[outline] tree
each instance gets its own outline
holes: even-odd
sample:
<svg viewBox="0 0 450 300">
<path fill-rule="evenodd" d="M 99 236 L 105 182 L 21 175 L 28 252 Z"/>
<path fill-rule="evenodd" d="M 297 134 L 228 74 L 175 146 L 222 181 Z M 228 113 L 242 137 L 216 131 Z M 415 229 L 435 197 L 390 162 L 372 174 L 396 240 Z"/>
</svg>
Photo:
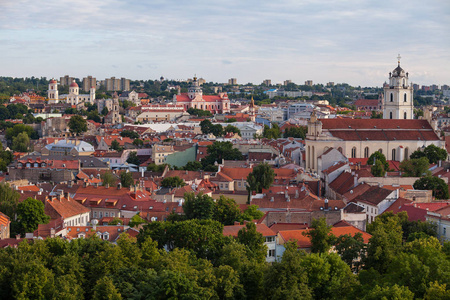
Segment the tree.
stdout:
<svg viewBox="0 0 450 300">
<path fill-rule="evenodd" d="M 165 164 L 157 165 L 154 163 L 150 163 L 147 167 L 147 171 L 152 172 L 163 172 L 165 168 L 168 164 Z"/>
<path fill-rule="evenodd" d="M 142 147 L 144 143 L 143 140 L 142 140 L 138 138 L 137 138 L 133 140 L 133 145 L 135 145 L 137 147 Z"/>
<path fill-rule="evenodd" d="M 205 194 L 199 193 L 196 197 L 193 192 L 184 194 L 185 201 L 183 204 L 183 210 L 185 215 L 188 220 L 193 219 L 197 219 L 201 220 L 206 219 L 212 219 L 214 215 L 215 209 L 215 204 L 213 199 L 209 196 Z"/>
<path fill-rule="evenodd" d="M 367 164 L 370 165 L 375 165 L 377 159 L 378 160 L 383 164 L 383 166 L 385 171 L 389 171 L 389 164 L 387 161 L 385 155 L 378 151 L 376 151 L 372 154 L 371 154 L 367 161 Z"/>
<path fill-rule="evenodd" d="M 264 125 L 263 137 L 265 138 L 272 139 L 277 139 L 281 137 L 281 132 L 279 127 L 278 124 L 274 123 L 272 123 L 272 127 L 267 126 L 269 125 Z"/>
<path fill-rule="evenodd" d="M 398 254 L 400 252 L 402 244 L 402 239 L 401 218 L 405 217 L 400 214 L 395 215 L 391 212 L 387 212 L 377 217 L 374 222 L 368 224 L 367 229 L 368 233 L 372 234 L 367 249 L 367 255 L 364 261 L 364 268 L 368 269 L 372 268 L 381 274 L 383 274 L 388 268 L 390 264 Z"/>
<path fill-rule="evenodd" d="M 415 177 L 430 176 L 432 173 L 428 170 L 429 166 L 429 162 L 427 158 L 426 157 L 422 157 L 420 158 L 416 158 L 408 159 L 404 160 L 401 162 L 399 167 L 402 172 L 402 176 L 405 177 Z"/>
<path fill-rule="evenodd" d="M 361 233 L 358 233 L 353 236 L 348 234 L 337 237 L 335 244 L 335 248 L 337 252 L 340 256 L 344 262 L 346 262 L 349 266 L 354 272 L 358 272 L 359 268 L 359 260 L 362 256 L 365 250 L 365 246 L 363 238 Z"/>
<path fill-rule="evenodd" d="M 419 158 L 424 157 L 428 158 L 429 162 L 432 163 L 437 163 L 441 160 L 442 161 L 446 160 L 448 155 L 446 150 L 438 147 L 433 144 L 432 144 L 428 146 L 422 151 L 419 149 L 413 152 L 410 157 L 411 159 L 415 159 Z"/>
<path fill-rule="evenodd" d="M 1 212 L 7 215 L 10 219 L 11 220 L 15 220 L 15 216 L 17 208 L 17 206 L 19 203 L 20 194 L 16 191 L 11 188 L 8 183 L 0 183 L 0 212 Z"/>
<path fill-rule="evenodd" d="M 201 169 L 202 169 L 202 164 L 198 161 L 189 161 L 183 168 L 184 170 L 191 171 L 197 171 Z"/>
<path fill-rule="evenodd" d="M 137 155 L 137 152 L 135 151 L 132 152 L 131 151 L 127 159 L 127 163 L 133 164 L 138 166 L 140 165 L 140 161 Z"/>
<path fill-rule="evenodd" d="M 113 281 L 108 277 L 104 276 L 97 281 L 93 291 L 92 299 L 95 300 L 121 300 L 122 296 L 114 285 Z"/>
<path fill-rule="evenodd" d="M 18 136 L 17 136 L 13 138 L 12 149 L 19 152 L 28 152 L 30 144 L 30 141 L 28 136 L 27 133 L 23 132 L 21 133 L 19 133 Z"/>
<path fill-rule="evenodd" d="M 371 115 L 371 119 L 382 119 L 383 117 L 383 113 L 377 113 L 376 111 L 372 111 Z"/>
<path fill-rule="evenodd" d="M 283 135 L 285 139 L 286 138 L 291 137 L 296 138 L 300 138 L 304 139 L 306 138 L 307 128 L 306 126 L 300 126 L 298 127 L 290 127 L 286 128 Z"/>
<path fill-rule="evenodd" d="M 75 115 L 70 118 L 68 125 L 70 132 L 75 134 L 78 135 L 83 132 L 86 132 L 88 129 L 86 120 L 81 116 L 79 115 Z"/>
<path fill-rule="evenodd" d="M 371 168 L 371 172 L 374 177 L 384 177 L 384 176 L 386 172 L 384 168 L 384 164 L 379 160 L 376 160 L 374 165 Z"/>
<path fill-rule="evenodd" d="M 111 146 L 110 147 L 111 149 L 119 152 L 120 151 L 122 151 L 122 147 L 121 147 L 119 142 L 115 139 L 111 142 Z"/>
<path fill-rule="evenodd" d="M 102 185 L 104 186 L 108 185 L 109 186 L 115 186 L 117 181 L 117 179 L 115 175 L 110 172 L 106 172 L 102 174 L 101 175 Z"/>
<path fill-rule="evenodd" d="M 128 137 L 132 139 L 138 139 L 140 137 L 138 133 L 136 131 L 130 130 L 124 130 L 119 134 L 123 137 Z"/>
<path fill-rule="evenodd" d="M 215 162 L 221 163 L 223 159 L 224 160 L 242 160 L 243 156 L 241 152 L 237 149 L 233 148 L 233 144 L 230 142 L 217 142 L 217 141 L 210 145 L 207 146 L 207 152 L 208 154 L 201 162 L 205 169 L 209 165 L 214 165 Z"/>
<path fill-rule="evenodd" d="M 395 284 L 392 286 L 387 286 L 381 287 L 377 285 L 365 295 L 363 299 L 366 300 L 393 299 L 414 300 L 414 294 L 406 287 Z"/>
<path fill-rule="evenodd" d="M 120 180 L 123 187 L 125 187 L 129 188 L 129 187 L 134 185 L 134 180 L 131 172 L 122 172 L 120 175 Z"/>
<path fill-rule="evenodd" d="M 254 170 L 249 174 L 247 178 L 248 188 L 249 192 L 254 191 L 258 192 L 262 192 L 262 189 L 269 189 L 273 182 L 275 177 L 275 173 L 271 166 L 266 163 L 262 163 L 252 169 Z"/>
<path fill-rule="evenodd" d="M 240 221 L 242 222 L 245 220 L 250 221 L 257 220 L 263 217 L 264 215 L 264 213 L 262 211 L 258 210 L 258 206 L 256 205 L 249 205 L 244 211 L 244 212 L 241 216 L 242 220 Z"/>
<path fill-rule="evenodd" d="M 119 218 L 118 217 L 114 217 L 108 224 L 109 225 L 123 225 L 123 221 Z"/>
<path fill-rule="evenodd" d="M 213 219 L 218 221 L 225 225 L 233 225 L 235 221 L 239 221 L 241 218 L 241 212 L 239 207 L 234 199 L 228 198 L 221 195 L 215 204 L 214 214 Z"/>
<path fill-rule="evenodd" d="M 44 209 L 44 204 L 40 201 L 29 197 L 22 202 L 17 205 L 17 220 L 19 229 L 21 234 L 23 235 L 26 233 L 33 232 L 37 229 L 39 224 L 46 224 L 51 218 L 45 214 Z"/>
<path fill-rule="evenodd" d="M 245 225 L 245 227 L 239 230 L 237 240 L 238 242 L 247 246 L 247 256 L 251 259 L 261 262 L 265 261 L 267 253 L 267 246 L 263 243 L 265 243 L 265 239 L 261 233 L 257 231 L 257 226 L 252 222 L 250 222 Z"/>
<path fill-rule="evenodd" d="M 311 253 L 327 253 L 330 249 L 334 242 L 335 238 L 331 233 L 331 227 L 326 224 L 326 218 L 321 218 L 319 219 L 314 219 L 311 224 L 311 229 L 303 233 L 303 235 L 309 237 L 311 241 Z"/>
<path fill-rule="evenodd" d="M 139 213 L 135 215 L 130 219 L 129 226 L 132 227 L 136 227 L 140 225 L 141 224 L 146 223 L 146 222 L 141 216 L 140 218 L 140 214 Z"/>
<path fill-rule="evenodd" d="M 226 134 L 227 133 L 231 132 L 239 135 L 240 137 L 241 133 L 240 130 L 235 126 L 231 125 L 227 125 L 223 130 Z"/>
<path fill-rule="evenodd" d="M 200 126 L 202 133 L 203 134 L 207 134 L 211 133 L 211 129 L 213 125 L 210 120 L 206 119 L 200 122 Z"/>
<path fill-rule="evenodd" d="M 433 196 L 437 199 L 447 199 L 449 198 L 449 194 L 448 187 L 444 180 L 440 178 L 432 176 L 427 176 L 419 179 L 415 181 L 413 185 L 414 189 L 421 190 L 432 190 Z"/>
<path fill-rule="evenodd" d="M 164 187 L 168 188 L 181 187 L 185 186 L 186 184 L 184 181 L 184 180 L 177 176 L 173 176 L 175 177 L 168 177 L 164 178 L 161 182 L 161 186 Z"/>
<path fill-rule="evenodd" d="M 106 106 L 102 109 L 101 114 L 104 116 L 106 116 L 109 112 L 108 108 Z"/>
</svg>

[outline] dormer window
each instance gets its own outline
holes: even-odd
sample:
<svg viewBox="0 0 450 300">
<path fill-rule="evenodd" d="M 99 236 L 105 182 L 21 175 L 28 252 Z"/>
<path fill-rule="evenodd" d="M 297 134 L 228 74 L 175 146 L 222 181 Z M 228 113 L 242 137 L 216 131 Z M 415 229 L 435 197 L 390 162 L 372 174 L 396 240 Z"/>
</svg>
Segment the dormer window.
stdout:
<svg viewBox="0 0 450 300">
<path fill-rule="evenodd" d="M 46 167 L 46 163 L 41 163 L 41 167 Z"/>
<path fill-rule="evenodd" d="M 39 165 L 36 161 L 34 164 L 35 169 L 36 168 L 40 167 L 39 166 Z"/>
<path fill-rule="evenodd" d="M 26 163 L 26 167 L 29 168 L 31 167 L 31 163 Z"/>
<path fill-rule="evenodd" d="M 18 168 L 22 168 L 23 166 L 23 164 L 22 163 L 18 163 L 17 166 Z"/>
<path fill-rule="evenodd" d="M 103 233 L 103 240 L 109 240 L 109 234 L 110 233 L 107 232 Z"/>
</svg>

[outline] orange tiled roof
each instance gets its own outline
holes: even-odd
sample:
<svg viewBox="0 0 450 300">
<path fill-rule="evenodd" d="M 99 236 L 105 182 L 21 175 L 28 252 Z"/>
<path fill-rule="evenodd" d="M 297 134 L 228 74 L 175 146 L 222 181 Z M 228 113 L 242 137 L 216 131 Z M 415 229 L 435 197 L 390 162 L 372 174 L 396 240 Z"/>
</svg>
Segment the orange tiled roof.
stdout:
<svg viewBox="0 0 450 300">
<path fill-rule="evenodd" d="M 230 236 L 237 237 L 240 230 L 246 226 L 244 225 L 231 225 L 227 226 L 224 226 L 223 231 L 223 235 L 226 236 Z M 264 237 L 270 236 L 274 236 L 277 234 L 269 228 L 264 224 L 256 224 L 256 228 L 257 232 L 261 233 Z"/>
</svg>

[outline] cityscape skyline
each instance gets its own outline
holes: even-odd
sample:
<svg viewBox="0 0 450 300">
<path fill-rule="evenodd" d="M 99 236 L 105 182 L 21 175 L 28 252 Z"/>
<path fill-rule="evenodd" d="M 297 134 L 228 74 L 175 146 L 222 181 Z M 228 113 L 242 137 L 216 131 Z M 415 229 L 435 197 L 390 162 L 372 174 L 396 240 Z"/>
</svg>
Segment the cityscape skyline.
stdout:
<svg viewBox="0 0 450 300">
<path fill-rule="evenodd" d="M 90 75 L 98 78 L 125 77 L 134 80 L 158 79 L 161 75 L 168 79 L 188 79 L 196 75 L 209 81 L 225 83 L 231 78 L 237 78 L 238 84 L 252 83 L 257 84 L 268 78 L 275 84 L 288 80 L 300 85 L 307 80 L 325 84 L 330 81 L 358 86 L 381 86 L 396 65 L 398 52 L 402 55 L 401 65 L 408 72 L 411 81 L 421 85 L 448 84 L 450 80 L 450 39 L 445 37 L 450 26 L 450 4 L 444 1 L 410 2 L 407 6 L 398 1 L 365 2 L 349 1 L 283 1 L 279 3 L 240 2 L 236 1 L 217 2 L 192 1 L 185 3 L 154 1 L 149 3 L 109 0 L 94 3 L 82 0 L 75 7 L 72 2 L 49 0 L 44 6 L 28 1 L 1 3 L 0 29 L 3 48 L 1 76 L 58 78 L 65 75 L 81 78 Z"/>
</svg>

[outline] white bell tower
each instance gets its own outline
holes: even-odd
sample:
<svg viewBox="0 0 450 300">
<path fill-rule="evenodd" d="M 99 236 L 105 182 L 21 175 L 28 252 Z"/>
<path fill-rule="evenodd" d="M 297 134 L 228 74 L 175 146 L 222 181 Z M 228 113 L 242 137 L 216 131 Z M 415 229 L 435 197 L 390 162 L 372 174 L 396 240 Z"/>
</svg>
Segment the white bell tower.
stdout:
<svg viewBox="0 0 450 300">
<path fill-rule="evenodd" d="M 57 84 L 57 82 L 55 79 L 51 79 L 49 83 L 48 92 L 47 91 L 48 96 L 46 97 L 50 100 L 54 100 L 52 102 L 59 99 Z"/>
<path fill-rule="evenodd" d="M 398 57 L 398 66 L 393 71 L 389 73 L 389 84 L 384 84 L 384 100 L 383 119 L 414 119 L 413 89 L 411 84 L 407 81 L 409 80 L 408 73 L 403 70 L 400 66 L 400 54 Z"/>
</svg>

